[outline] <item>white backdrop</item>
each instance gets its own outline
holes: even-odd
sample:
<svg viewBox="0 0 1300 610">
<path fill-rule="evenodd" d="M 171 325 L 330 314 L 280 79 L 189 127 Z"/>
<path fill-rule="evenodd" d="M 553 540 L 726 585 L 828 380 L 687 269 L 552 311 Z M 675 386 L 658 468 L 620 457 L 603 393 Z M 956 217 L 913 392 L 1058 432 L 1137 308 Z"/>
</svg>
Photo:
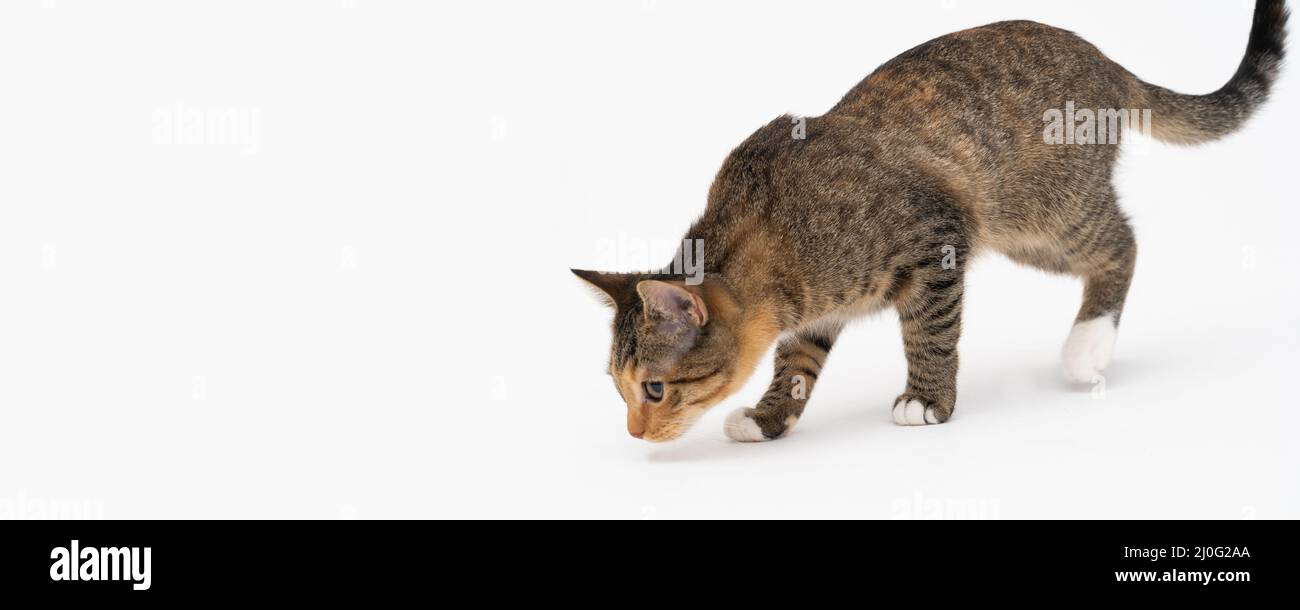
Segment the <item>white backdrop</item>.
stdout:
<svg viewBox="0 0 1300 610">
<path fill-rule="evenodd" d="M 0 10 L 0 517 L 170 518 L 189 517 L 1144 517 L 1275 518 L 1300 516 L 1295 376 L 1300 360 L 1294 173 L 1296 79 L 1287 73 L 1272 104 L 1239 135 L 1194 151 L 1157 146 L 1122 161 L 1120 190 L 1140 238 L 1139 266 L 1104 395 L 1069 390 L 1058 379 L 1056 356 L 1078 306 L 1079 284 L 988 257 L 969 278 L 958 415 L 946 426 L 904 429 L 890 423 L 889 406 L 906 377 L 894 314 L 859 323 L 844 335 L 795 434 L 762 446 L 732 444 L 720 433 L 724 414 L 761 396 L 771 365 L 676 444 L 650 445 L 627 437 L 622 404 L 604 374 L 609 315 L 567 271 L 569 267 L 646 267 L 638 248 L 675 241 L 703 207 L 709 182 L 728 150 L 779 113 L 821 114 L 879 63 L 933 36 L 1002 19 L 1034 19 L 1076 31 L 1144 79 L 1185 92 L 1207 92 L 1227 81 L 1243 54 L 1252 3 L 1240 0 L 1150 1 L 691 2 L 670 0 L 578 2 L 116 2 L 16 0 Z"/>
</svg>

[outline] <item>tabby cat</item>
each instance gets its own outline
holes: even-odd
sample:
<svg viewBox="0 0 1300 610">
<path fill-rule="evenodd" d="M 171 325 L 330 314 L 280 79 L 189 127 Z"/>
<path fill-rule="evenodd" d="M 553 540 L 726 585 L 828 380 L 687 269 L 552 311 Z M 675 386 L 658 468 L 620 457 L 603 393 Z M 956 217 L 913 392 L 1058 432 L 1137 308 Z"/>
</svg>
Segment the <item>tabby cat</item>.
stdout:
<svg viewBox="0 0 1300 610">
<path fill-rule="evenodd" d="M 628 433 L 651 442 L 676 439 L 706 410 L 740 388 L 775 342 L 775 378 L 757 406 L 737 410 L 726 419 L 725 432 L 739 442 L 781 438 L 793 428 L 845 322 L 892 306 L 899 314 L 908 365 L 906 388 L 893 404 L 891 417 L 899 426 L 946 423 L 954 413 L 965 270 L 973 256 L 992 250 L 1031 267 L 1083 278 L 1083 301 L 1063 351 L 1064 375 L 1072 382 L 1089 383 L 1107 367 L 1134 267 L 1136 241 L 1111 183 L 1120 130 L 1112 126 L 1111 141 L 1100 141 L 1105 122 L 1065 124 L 1067 140 L 1053 139 L 1047 119 L 1061 109 L 1147 109 L 1155 138 L 1180 145 L 1208 142 L 1234 132 L 1265 101 L 1281 66 L 1288 13 L 1284 0 L 1258 0 L 1244 60 L 1227 85 L 1208 95 L 1185 95 L 1144 82 L 1071 32 L 1029 21 L 1003 22 L 950 34 L 918 46 L 882 65 L 822 117 L 779 117 L 743 141 L 724 162 L 708 194 L 707 209 L 686 234 L 687 243 L 703 243 L 703 277 L 696 282 L 670 269 L 654 273 L 607 273 L 573 270 L 605 296 L 615 310 L 609 372 L 627 407 Z"/>
</svg>

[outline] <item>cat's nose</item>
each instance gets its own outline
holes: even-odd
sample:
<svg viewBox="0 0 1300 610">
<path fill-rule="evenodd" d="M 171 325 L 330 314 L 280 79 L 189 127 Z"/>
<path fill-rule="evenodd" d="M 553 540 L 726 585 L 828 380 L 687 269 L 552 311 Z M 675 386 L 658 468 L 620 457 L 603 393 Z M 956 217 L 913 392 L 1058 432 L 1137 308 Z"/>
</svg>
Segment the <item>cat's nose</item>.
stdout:
<svg viewBox="0 0 1300 610">
<path fill-rule="evenodd" d="M 639 439 L 643 438 L 646 428 L 644 414 L 635 409 L 629 409 L 627 415 L 627 429 L 629 434 L 633 437 Z"/>
</svg>

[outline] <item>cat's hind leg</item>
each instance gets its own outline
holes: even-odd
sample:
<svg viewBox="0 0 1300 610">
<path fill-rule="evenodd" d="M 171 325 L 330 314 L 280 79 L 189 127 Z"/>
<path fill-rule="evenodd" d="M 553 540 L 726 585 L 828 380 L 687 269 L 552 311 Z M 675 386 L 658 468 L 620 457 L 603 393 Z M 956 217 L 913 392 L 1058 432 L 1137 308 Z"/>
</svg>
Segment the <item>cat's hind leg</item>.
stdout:
<svg viewBox="0 0 1300 610">
<path fill-rule="evenodd" d="M 1095 383 L 1110 362 L 1117 335 L 1117 328 L 1132 277 L 1136 258 L 1136 244 L 1132 229 L 1119 207 L 1113 191 L 1108 189 L 1092 200 L 1093 204 L 1079 207 L 1076 217 L 1037 230 L 1050 236 L 1052 244 L 1049 248 L 1039 243 L 1029 248 L 1013 245 L 1004 252 L 1013 260 L 1051 272 L 1077 276 L 1084 280 L 1083 302 L 1061 353 L 1062 372 L 1068 381 L 1076 383 Z"/>
<path fill-rule="evenodd" d="M 1134 270 L 1136 257 L 1136 244 L 1131 227 L 1115 205 L 1104 220 L 1066 241 L 1066 256 L 1072 272 L 1085 279 L 1083 302 L 1071 331 L 1062 350 L 1062 369 L 1066 380 L 1075 383 L 1095 383 L 1110 362 L 1117 334 L 1117 329 Z"/>
<path fill-rule="evenodd" d="M 788 434 L 802 414 L 813 387 L 821 373 L 827 357 L 843 326 L 837 325 L 802 331 L 778 343 L 775 356 L 775 375 L 767 391 L 754 408 L 742 408 L 732 412 L 726 420 L 724 431 L 731 439 L 742 442 L 758 442 L 776 439 Z"/>
</svg>

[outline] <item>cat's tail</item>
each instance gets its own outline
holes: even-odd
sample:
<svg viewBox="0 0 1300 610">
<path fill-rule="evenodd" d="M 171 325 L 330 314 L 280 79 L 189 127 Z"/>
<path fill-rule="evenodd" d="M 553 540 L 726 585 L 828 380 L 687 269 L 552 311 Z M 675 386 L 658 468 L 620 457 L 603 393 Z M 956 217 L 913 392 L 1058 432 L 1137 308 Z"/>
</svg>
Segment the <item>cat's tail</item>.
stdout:
<svg viewBox="0 0 1300 610">
<path fill-rule="evenodd" d="M 1153 136 L 1164 142 L 1188 145 L 1212 141 L 1236 131 L 1267 99 L 1279 73 L 1285 50 L 1285 37 L 1289 11 L 1284 0 L 1257 0 L 1252 27 L 1245 56 L 1234 76 L 1220 90 L 1204 95 L 1185 95 L 1139 80 L 1139 95 L 1152 112 L 1151 127 Z"/>
</svg>

